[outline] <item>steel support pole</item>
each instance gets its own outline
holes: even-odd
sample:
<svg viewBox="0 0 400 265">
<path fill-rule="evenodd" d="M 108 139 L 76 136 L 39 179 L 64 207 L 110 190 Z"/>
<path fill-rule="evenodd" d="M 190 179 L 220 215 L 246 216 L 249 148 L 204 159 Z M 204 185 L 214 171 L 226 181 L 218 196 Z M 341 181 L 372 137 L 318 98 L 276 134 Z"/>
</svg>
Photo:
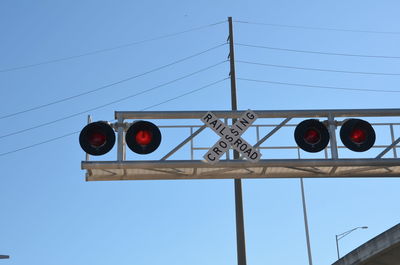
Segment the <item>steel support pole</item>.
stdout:
<svg viewBox="0 0 400 265">
<path fill-rule="evenodd" d="M 245 243 L 244 220 L 243 208 L 242 189 L 242 183 L 240 178 L 234 179 L 235 198 L 236 220 L 237 249 L 237 257 L 238 265 L 246 265 L 246 252 Z M 235 69 L 233 30 L 233 26 L 232 17 L 228 17 L 229 31 L 229 46 L 230 50 L 229 54 L 230 64 L 230 70 L 231 92 L 231 102 L 232 110 L 235 111 L 237 110 L 236 82 Z M 234 159 L 239 159 L 239 153 L 234 149 Z M 236 120 L 237 119 L 232 119 L 232 125 Z"/>
<path fill-rule="evenodd" d="M 306 236 L 307 248 L 309 263 L 309 265 L 313 265 L 312 261 L 311 246 L 310 242 L 309 231 L 308 222 L 306 205 L 305 194 L 304 189 L 303 178 L 300 178 L 301 188 L 302 202 L 303 208 L 303 212 L 305 228 Z"/>
<path fill-rule="evenodd" d="M 339 250 L 338 239 L 338 235 L 335 235 L 336 241 L 336 245 L 337 251 L 338 261 L 340 258 Z"/>
<path fill-rule="evenodd" d="M 336 137 L 336 125 L 333 114 L 329 114 L 328 117 L 328 129 L 330 136 L 331 153 L 332 159 L 338 159 L 338 151 Z"/>
<path fill-rule="evenodd" d="M 92 118 L 91 115 L 88 115 L 87 120 L 87 124 L 90 124 L 92 122 Z M 87 152 L 86 154 L 86 158 L 85 156 L 87 162 L 88 161 L 90 160 L 90 156 Z"/>
<path fill-rule="evenodd" d="M 117 161 L 119 161 L 120 162 L 125 160 L 126 159 L 125 146 L 125 142 L 124 135 L 125 137 L 124 126 L 124 120 L 123 118 L 119 116 L 117 119 L 118 124 L 117 131 L 117 141 L 118 145 L 117 156 Z"/>
</svg>

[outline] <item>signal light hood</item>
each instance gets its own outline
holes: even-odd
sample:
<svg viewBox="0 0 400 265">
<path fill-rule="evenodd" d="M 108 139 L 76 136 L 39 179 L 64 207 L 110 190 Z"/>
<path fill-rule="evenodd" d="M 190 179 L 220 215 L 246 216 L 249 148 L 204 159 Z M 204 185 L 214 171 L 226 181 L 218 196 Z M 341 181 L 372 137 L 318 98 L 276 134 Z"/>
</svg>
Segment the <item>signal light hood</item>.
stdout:
<svg viewBox="0 0 400 265">
<path fill-rule="evenodd" d="M 301 149 L 305 151 L 314 153 L 322 151 L 328 144 L 330 139 L 328 130 L 324 124 L 318 120 L 314 119 L 309 119 L 303 121 L 297 125 L 294 133 L 294 137 L 297 144 Z"/>
<path fill-rule="evenodd" d="M 115 143 L 115 134 L 113 129 L 107 122 L 103 121 L 97 121 L 99 122 L 94 122 L 87 125 L 83 128 L 80 134 L 79 138 L 79 142 L 82 149 L 88 154 L 96 156 L 103 155 L 110 151 L 113 147 Z"/>
<path fill-rule="evenodd" d="M 366 121 L 359 119 L 347 119 L 343 124 L 340 130 L 340 136 L 341 140 L 346 147 L 351 150 L 357 152 L 363 152 L 369 150 L 374 144 L 376 139 L 376 135 L 374 130 L 372 126 Z"/>
<path fill-rule="evenodd" d="M 134 152 L 138 154 L 148 154 L 154 152 L 159 146 L 161 142 L 161 133 L 158 127 L 152 123 L 147 121 L 135 121 L 129 128 L 126 133 L 125 138 L 127 146 Z"/>
</svg>

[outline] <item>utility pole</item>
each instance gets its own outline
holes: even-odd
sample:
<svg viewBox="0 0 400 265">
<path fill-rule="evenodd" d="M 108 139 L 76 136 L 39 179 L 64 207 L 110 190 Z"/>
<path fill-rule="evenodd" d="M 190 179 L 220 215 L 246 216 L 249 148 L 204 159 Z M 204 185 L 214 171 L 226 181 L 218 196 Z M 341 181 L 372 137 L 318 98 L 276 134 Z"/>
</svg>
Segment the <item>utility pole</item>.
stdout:
<svg viewBox="0 0 400 265">
<path fill-rule="evenodd" d="M 240 178 L 234 178 L 235 199 L 236 219 L 237 252 L 238 265 L 246 265 L 246 252 L 245 243 L 244 220 L 243 208 L 242 189 L 242 183 Z M 229 43 L 230 53 L 229 51 L 230 67 L 231 93 L 231 102 L 232 110 L 235 111 L 237 110 L 236 84 L 235 67 L 234 50 L 233 27 L 232 17 L 228 17 L 229 29 L 229 38 L 228 36 Z M 234 159 L 239 159 L 239 153 L 234 149 Z M 232 119 L 232 125 L 236 120 L 237 119 Z"/>
<path fill-rule="evenodd" d="M 307 249 L 309 264 L 309 265 L 313 265 L 312 260 L 311 246 L 310 242 L 309 231 L 307 215 L 306 202 L 304 189 L 303 178 L 300 178 L 301 189 L 302 201 L 303 209 L 303 213 L 305 228 L 306 237 Z"/>
</svg>

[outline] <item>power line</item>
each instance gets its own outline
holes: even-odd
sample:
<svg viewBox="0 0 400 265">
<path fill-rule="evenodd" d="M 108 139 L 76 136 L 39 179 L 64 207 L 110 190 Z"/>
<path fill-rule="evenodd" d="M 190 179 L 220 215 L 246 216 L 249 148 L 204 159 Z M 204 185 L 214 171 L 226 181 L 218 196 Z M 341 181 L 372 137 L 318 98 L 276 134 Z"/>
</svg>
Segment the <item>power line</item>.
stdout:
<svg viewBox="0 0 400 265">
<path fill-rule="evenodd" d="M 0 157 L 3 156 L 28 149 L 41 145 L 51 142 L 74 135 L 80 132 L 81 131 L 75 131 L 77 132 L 72 132 L 64 135 L 53 138 L 40 142 L 27 146 L 17 149 L 12 150 L 7 152 L 1 153 L 0 152 Z"/>
<path fill-rule="evenodd" d="M 75 59 L 83 57 L 97 54 L 111 51 L 128 47 L 144 43 L 163 39 L 171 37 L 180 35 L 186 33 L 196 31 L 207 28 L 215 26 L 227 22 L 225 21 L 222 21 L 214 23 L 197 27 L 182 31 L 168 34 L 155 37 L 125 44 L 112 47 L 92 51 L 76 55 L 68 56 L 40 62 L 36 63 L 28 64 L 15 67 L 0 69 L 0 73 L 13 71 L 20 70 L 53 63 Z"/>
<path fill-rule="evenodd" d="M 211 86 L 221 82 L 225 80 L 229 79 L 229 77 L 222 79 L 209 84 L 196 89 L 192 90 L 188 92 L 175 97 L 162 102 L 162 103 L 155 104 L 151 106 L 147 107 L 141 110 L 146 110 L 160 105 L 174 100 L 194 93 L 203 89 Z"/>
<path fill-rule="evenodd" d="M 86 113 L 100 109 L 126 100 L 143 94 L 164 86 L 171 84 L 189 77 L 194 75 L 200 73 L 227 62 L 227 60 L 225 60 L 194 72 L 176 79 L 169 81 L 148 89 L 142 91 L 110 102 L 76 113 L 44 123 L 31 127 L 27 128 L 0 136 L 0 139 L 20 134 L 29 131 L 43 127 L 49 125 L 62 121 L 81 115 Z"/>
<path fill-rule="evenodd" d="M 291 69 L 304 70 L 315 71 L 330 72 L 341 73 L 354 74 L 375 75 L 395 76 L 399 76 L 400 74 L 400 73 L 392 73 L 372 72 L 352 71 L 340 70 L 330 69 L 314 68 L 300 67 L 284 65 L 269 64 L 253 62 L 239 60 L 235 60 L 236 62 L 241 63 L 255 65 L 272 67 L 281 68 Z"/>
<path fill-rule="evenodd" d="M 282 48 L 267 46 L 255 45 L 239 43 L 235 43 L 235 45 L 240 46 L 246 47 L 257 48 L 275 50 L 290 52 L 304 53 L 315 54 L 325 55 L 340 56 L 361 57 L 370 58 L 374 58 L 395 59 L 400 59 L 400 56 L 395 56 L 375 55 L 371 55 L 355 54 L 343 53 L 325 52 L 308 50 L 304 50 L 292 49 Z"/>
<path fill-rule="evenodd" d="M 17 149 L 2 153 L 0 153 L 0 157 L 4 156 L 21 151 L 35 147 L 41 145 L 58 140 L 64 138 L 80 133 L 80 131 L 76 131 L 53 138 L 40 142 L 27 146 Z M 144 108 L 138 111 L 143 111 L 163 104 L 174 100 L 194 93 L 201 90 L 211 86 L 229 79 L 230 78 L 224 78 L 209 84 L 196 89 L 190 91 L 180 95 L 161 102 L 148 107 Z"/>
<path fill-rule="evenodd" d="M 295 83 L 281 82 L 266 80 L 262 80 L 243 78 L 236 78 L 239 80 L 255 82 L 266 83 L 280 85 L 298 86 L 302 87 L 317 88 L 321 88 L 339 90 L 359 91 L 366 92 L 374 92 L 395 93 L 400 93 L 400 90 L 384 90 L 370 89 L 350 88 L 343 87 L 327 86 L 317 85 L 303 84 Z"/>
<path fill-rule="evenodd" d="M 88 91 L 71 96 L 40 105 L 23 110 L 2 116 L 0 116 L 0 119 L 3 119 L 16 116 L 25 113 L 44 108 L 53 105 L 67 101 L 73 99 L 86 95 L 117 85 L 146 75 L 163 69 L 168 67 L 182 62 L 198 56 L 218 48 L 227 44 L 225 43 L 218 45 L 205 50 L 183 58 L 172 62 L 162 66 L 154 68 L 150 70 L 130 77 L 108 84 L 98 87 Z"/>
<path fill-rule="evenodd" d="M 266 23 L 254 22 L 238 20 L 233 21 L 236 23 L 247 24 L 257 25 L 268 26 L 276 27 L 291 28 L 300 29 L 315 30 L 334 31 L 345 32 L 362 33 L 383 34 L 389 34 L 396 35 L 400 34 L 400 32 L 392 31 L 380 31 L 366 30 L 346 29 L 339 28 L 321 27 L 301 26 L 284 24 Z"/>
</svg>

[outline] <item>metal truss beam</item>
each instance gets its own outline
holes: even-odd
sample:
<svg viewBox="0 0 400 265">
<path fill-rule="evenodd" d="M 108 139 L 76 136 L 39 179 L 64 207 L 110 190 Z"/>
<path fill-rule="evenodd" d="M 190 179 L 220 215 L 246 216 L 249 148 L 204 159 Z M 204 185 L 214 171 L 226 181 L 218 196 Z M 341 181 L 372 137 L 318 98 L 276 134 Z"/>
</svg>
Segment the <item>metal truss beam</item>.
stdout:
<svg viewBox="0 0 400 265">
<path fill-rule="evenodd" d="M 166 179 L 231 179 L 238 175 L 242 178 L 341 178 L 368 177 L 400 177 L 400 159 L 308 159 L 304 160 L 294 159 L 267 159 L 254 163 L 238 160 L 224 160 L 215 165 L 211 165 L 203 161 L 199 160 L 188 161 L 186 160 L 164 161 L 119 161 L 82 162 L 82 169 L 88 170 L 87 181 L 104 180 L 143 180 Z"/>
<path fill-rule="evenodd" d="M 335 117 L 375 117 L 400 116 L 400 109 L 326 109 L 324 110 L 253 110 L 259 118 L 278 118 L 287 117 L 294 118 L 299 117 L 303 118 L 314 117 L 327 117 L 331 115 Z M 145 112 L 139 111 L 115 111 L 115 118 L 130 119 L 199 119 L 208 111 L 149 111 Z M 243 115 L 245 111 L 210 111 L 221 118 L 237 119 Z"/>
<path fill-rule="evenodd" d="M 400 109 L 330 109 L 326 110 L 253 110 L 257 115 L 259 119 L 252 127 L 246 137 L 253 132 L 254 147 L 265 153 L 266 158 L 274 157 L 274 153 L 285 152 L 284 159 L 262 159 L 254 164 L 242 159 L 231 159 L 229 149 L 226 153 L 225 159 L 213 165 L 201 160 L 194 160 L 202 154 L 194 153 L 209 148 L 208 138 L 201 138 L 201 145 L 194 145 L 197 136 L 206 129 L 200 119 L 209 111 L 148 111 L 144 112 L 130 111 L 116 111 L 115 116 L 118 122 L 112 125 L 118 133 L 117 157 L 116 161 L 91 161 L 87 158 L 82 164 L 82 169 L 86 169 L 86 176 L 88 181 L 101 180 L 172 179 L 214 179 L 243 178 L 317 178 L 358 177 L 400 177 L 400 161 L 397 157 L 397 149 L 400 142 L 398 131 L 400 125 L 399 121 L 394 122 L 392 118 L 400 119 Z M 170 119 L 173 124 L 158 126 L 165 131 L 171 128 L 183 130 L 189 129 L 189 135 L 182 137 L 183 141 L 163 155 L 160 160 L 146 161 L 126 161 L 124 134 L 130 120 L 146 119 L 155 120 Z M 371 117 L 382 118 L 377 122 L 372 124 L 384 135 L 388 135 L 388 143 L 372 146 L 370 154 L 363 154 L 361 158 L 354 158 L 354 154 L 348 154 L 343 146 L 339 146 L 336 139 L 337 127 L 342 125 L 336 118 L 346 119 L 352 117 Z M 288 122 L 294 118 L 322 118 L 330 133 L 330 145 L 325 149 L 324 158 L 319 154 L 314 157 L 307 154 L 307 159 L 301 158 L 302 154 L 299 148 L 291 143 L 284 146 L 275 144 L 279 136 L 286 144 L 289 131 L 282 129 L 297 126 Z M 239 119 L 246 111 L 211 111 L 228 125 L 228 119 Z M 185 145 L 190 145 L 190 153 L 187 160 L 173 160 L 177 152 Z M 183 120 L 183 124 L 177 126 L 177 120 Z M 283 119 L 279 122 L 268 119 Z M 297 149 L 297 156 L 292 150 Z M 187 120 L 192 120 L 188 125 Z"/>
<path fill-rule="evenodd" d="M 211 165 L 201 160 L 179 160 L 161 161 L 157 160 L 145 161 L 125 161 L 121 162 L 115 161 L 82 161 L 82 169 L 119 169 L 142 168 L 153 168 L 157 167 L 166 168 L 190 168 L 194 167 L 199 168 L 219 168 L 223 167 L 238 168 L 273 167 L 331 167 L 335 166 L 339 167 L 360 166 L 380 166 L 385 167 L 400 166 L 400 159 L 395 159 L 392 158 L 388 159 L 301 159 L 263 159 L 258 162 L 252 163 L 242 160 L 221 160 L 217 165 Z"/>
</svg>

